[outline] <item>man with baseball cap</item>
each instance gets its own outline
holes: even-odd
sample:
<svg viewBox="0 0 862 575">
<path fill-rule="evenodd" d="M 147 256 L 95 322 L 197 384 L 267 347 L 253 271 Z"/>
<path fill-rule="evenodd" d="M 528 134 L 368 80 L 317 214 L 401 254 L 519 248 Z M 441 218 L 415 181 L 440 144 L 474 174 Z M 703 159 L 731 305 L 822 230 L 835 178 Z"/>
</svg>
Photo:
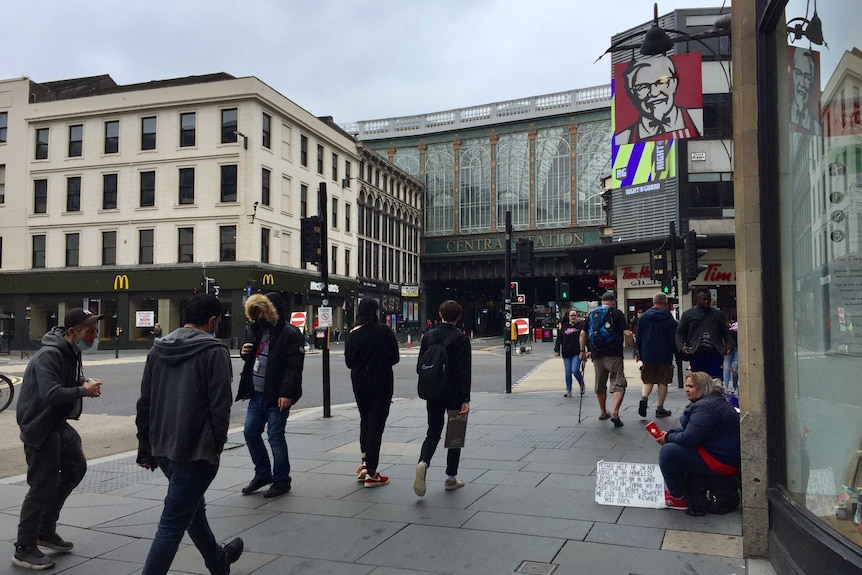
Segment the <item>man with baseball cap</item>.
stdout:
<svg viewBox="0 0 862 575">
<path fill-rule="evenodd" d="M 615 427 L 622 427 L 623 423 L 620 417 L 619 412 L 627 386 L 623 365 L 623 347 L 624 341 L 633 347 L 634 343 L 633 333 L 628 327 L 625 315 L 616 307 L 616 296 L 611 290 L 602 295 L 602 305 L 590 312 L 586 327 L 581 333 L 580 340 L 582 361 L 586 360 L 586 350 L 589 349 L 595 370 L 595 389 L 601 412 L 599 420 L 611 419 Z M 609 345 L 598 347 L 589 335 L 592 328 L 592 319 L 595 314 L 603 317 L 609 332 L 614 332 L 617 336 Z M 609 382 L 613 396 L 613 406 L 611 414 L 607 411 L 606 404 Z"/>
<path fill-rule="evenodd" d="M 57 521 L 65 500 L 83 478 L 87 467 L 80 436 L 66 420 L 79 418 L 82 411 L 82 397 L 100 397 L 102 381 L 83 377 L 81 351 L 92 349 L 98 334 L 98 323 L 103 317 L 81 308 L 73 308 L 65 316 L 63 327 L 55 327 L 43 336 L 41 347 L 31 359 L 24 373 L 16 410 L 17 420 L 28 466 L 27 481 L 30 488 L 22 504 L 13 564 L 28 569 L 41 570 L 53 567 L 55 563 L 38 548 L 41 547 L 61 552 L 72 551 L 73 545 L 56 533 Z"/>
</svg>

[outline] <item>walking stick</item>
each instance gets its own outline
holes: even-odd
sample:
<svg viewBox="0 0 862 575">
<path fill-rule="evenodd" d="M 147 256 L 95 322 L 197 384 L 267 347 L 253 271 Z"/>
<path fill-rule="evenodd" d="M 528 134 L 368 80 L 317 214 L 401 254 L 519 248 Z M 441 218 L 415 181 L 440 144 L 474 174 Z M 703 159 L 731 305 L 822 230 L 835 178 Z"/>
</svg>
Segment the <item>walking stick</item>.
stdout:
<svg viewBox="0 0 862 575">
<path fill-rule="evenodd" d="M 581 390 L 581 393 L 579 395 L 579 404 L 578 423 L 581 423 L 582 404 L 584 394 L 584 390 Z M 581 362 L 580 367 L 581 377 L 582 382 L 583 378 L 585 369 L 585 362 Z"/>
</svg>

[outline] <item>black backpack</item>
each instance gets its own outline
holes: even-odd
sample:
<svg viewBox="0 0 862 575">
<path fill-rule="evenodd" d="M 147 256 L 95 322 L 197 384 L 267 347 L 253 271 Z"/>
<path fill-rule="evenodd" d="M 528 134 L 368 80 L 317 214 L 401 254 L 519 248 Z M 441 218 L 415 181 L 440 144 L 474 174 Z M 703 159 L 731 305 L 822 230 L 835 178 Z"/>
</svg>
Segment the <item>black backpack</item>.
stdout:
<svg viewBox="0 0 862 575">
<path fill-rule="evenodd" d="M 448 387 L 447 382 L 449 362 L 447 348 L 463 333 L 454 329 L 452 334 L 445 338 L 434 329 L 424 337 L 429 341 L 417 363 L 418 385 L 418 394 L 421 399 L 428 400 L 436 400 L 444 398 Z"/>
<path fill-rule="evenodd" d="M 685 494 L 688 504 L 687 514 L 694 516 L 701 516 L 708 513 L 715 514 L 727 514 L 737 509 L 740 504 L 740 483 L 737 476 L 713 476 L 692 474 L 688 473 L 685 479 Z"/>
<path fill-rule="evenodd" d="M 590 312 L 586 323 L 586 327 L 588 331 L 588 340 L 591 350 L 604 350 L 612 348 L 619 343 L 620 335 L 616 327 L 613 314 L 614 307 L 609 306 L 598 306 Z"/>
</svg>

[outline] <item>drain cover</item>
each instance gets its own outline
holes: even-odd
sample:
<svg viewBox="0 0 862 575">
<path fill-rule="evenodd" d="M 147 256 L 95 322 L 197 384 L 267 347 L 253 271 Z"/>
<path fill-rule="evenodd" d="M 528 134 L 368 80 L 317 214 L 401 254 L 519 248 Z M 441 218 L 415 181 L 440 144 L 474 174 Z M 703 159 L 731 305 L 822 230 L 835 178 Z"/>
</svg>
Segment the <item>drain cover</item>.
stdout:
<svg viewBox="0 0 862 575">
<path fill-rule="evenodd" d="M 523 561 L 515 571 L 515 573 L 522 573 L 534 575 L 550 575 L 557 569 L 558 565 L 554 564 L 532 561 Z"/>
</svg>

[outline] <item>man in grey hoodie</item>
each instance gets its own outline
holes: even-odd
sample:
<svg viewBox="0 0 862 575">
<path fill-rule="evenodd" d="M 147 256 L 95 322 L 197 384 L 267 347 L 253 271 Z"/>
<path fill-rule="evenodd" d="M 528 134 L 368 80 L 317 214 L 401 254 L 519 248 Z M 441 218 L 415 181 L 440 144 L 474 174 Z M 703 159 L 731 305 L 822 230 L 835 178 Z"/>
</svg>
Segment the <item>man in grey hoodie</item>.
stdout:
<svg viewBox="0 0 862 575">
<path fill-rule="evenodd" d="M 30 361 L 25 371 L 16 410 L 16 415 L 28 467 L 27 480 L 30 489 L 22 504 L 13 564 L 27 569 L 42 570 L 54 567 L 54 562 L 39 550 L 39 546 L 62 552 L 71 551 L 74 545 L 56 534 L 56 524 L 65 500 L 84 477 L 87 467 L 80 436 L 67 420 L 80 418 L 83 397 L 100 397 L 102 381 L 83 378 L 81 351 L 91 349 L 98 334 L 98 321 L 104 317 L 80 308 L 73 308 L 64 317 L 64 327 L 55 327 L 42 338 L 42 346 Z"/>
<path fill-rule="evenodd" d="M 141 396 L 137 403 L 138 465 L 151 470 L 161 467 L 169 482 L 159 525 L 141 575 L 163 575 L 168 572 L 186 530 L 201 554 L 209 571 L 214 575 L 230 575 L 230 565 L 238 559 L 243 550 L 243 540 L 237 537 L 223 547 L 217 544 L 206 517 L 204 494 L 217 473 L 221 452 L 226 441 L 230 415 L 232 370 L 229 349 L 214 336 L 223 313 L 220 301 L 214 295 L 202 294 L 192 297 L 185 305 L 185 324 L 154 343 L 147 357 L 141 384 Z"/>
</svg>

